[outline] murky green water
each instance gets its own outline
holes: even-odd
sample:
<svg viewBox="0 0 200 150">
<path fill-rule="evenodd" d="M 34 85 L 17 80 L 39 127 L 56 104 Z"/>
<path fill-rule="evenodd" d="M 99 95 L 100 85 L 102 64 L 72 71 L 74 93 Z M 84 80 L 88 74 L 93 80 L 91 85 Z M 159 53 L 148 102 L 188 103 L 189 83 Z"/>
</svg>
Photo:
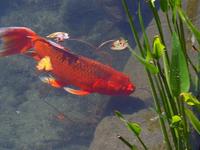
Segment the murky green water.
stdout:
<svg viewBox="0 0 200 150">
<path fill-rule="evenodd" d="M 149 103 L 134 94 L 128 97 L 113 97 L 94 94 L 82 97 L 70 94 L 60 89 L 56 89 L 42 83 L 38 77 L 38 73 L 35 68 L 35 62 L 28 58 L 23 56 L 13 56 L 0 59 L 0 150 L 87 150 L 91 144 L 94 134 L 95 129 L 98 124 L 104 117 L 112 115 L 114 110 L 119 110 L 125 114 L 131 114 L 147 107 Z M 130 29 L 121 5 L 120 1 L 110 0 L 18 0 L 14 1 L 10 0 L 0 0 L 0 27 L 17 26 L 25 26 L 30 28 L 42 36 L 45 36 L 53 32 L 60 31 L 68 32 L 70 37 L 84 40 L 91 43 L 96 46 L 107 40 L 120 37 L 125 37 L 132 41 Z M 99 53 L 94 52 L 93 49 L 82 43 L 69 41 L 64 43 L 65 47 L 70 47 L 74 52 L 102 61 L 111 65 L 122 72 L 130 55 L 128 51 L 118 52 L 111 52 L 107 46 L 102 48 L 103 56 Z M 126 72 L 131 78 L 133 82 L 140 80 L 142 83 L 146 83 L 144 76 L 137 70 L 142 70 L 141 66 L 126 66 Z M 151 19 L 151 15 L 144 2 L 142 8 L 147 26 Z M 142 95 L 149 94 L 147 91 L 137 91 L 138 95 L 142 92 Z M 135 16 L 137 10 L 130 12 Z M 65 119 L 60 119 L 62 113 Z M 136 8 L 137 4 L 133 4 L 133 8 Z M 138 84 L 137 87 L 144 86 Z M 137 20 L 135 25 L 138 26 Z M 134 17 L 135 21 L 138 18 Z"/>
</svg>

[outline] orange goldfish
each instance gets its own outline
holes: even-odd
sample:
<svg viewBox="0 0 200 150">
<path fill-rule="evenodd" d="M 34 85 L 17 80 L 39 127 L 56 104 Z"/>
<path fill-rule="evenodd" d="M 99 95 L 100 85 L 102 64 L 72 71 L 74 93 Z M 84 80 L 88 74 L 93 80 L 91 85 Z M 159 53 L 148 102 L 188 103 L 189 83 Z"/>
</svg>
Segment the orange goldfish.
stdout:
<svg viewBox="0 0 200 150">
<path fill-rule="evenodd" d="M 135 89 L 135 85 L 130 81 L 129 77 L 122 73 L 107 65 L 101 63 L 92 59 L 76 54 L 70 51 L 66 48 L 52 41 L 46 39 L 40 36 L 30 29 L 25 27 L 9 27 L 5 28 L 0 28 L 0 38 L 3 44 L 3 49 L 0 53 L 0 56 L 7 56 L 16 54 L 20 54 L 29 56 L 34 59 L 38 63 L 36 67 L 40 71 L 49 73 L 50 76 L 45 77 L 41 77 L 42 81 L 49 84 L 54 87 L 58 88 L 62 88 L 68 92 L 73 94 L 80 95 L 86 95 L 92 93 L 96 93 L 110 95 L 130 95 Z M 68 86 L 73 86 L 79 89 L 71 88 Z"/>
</svg>

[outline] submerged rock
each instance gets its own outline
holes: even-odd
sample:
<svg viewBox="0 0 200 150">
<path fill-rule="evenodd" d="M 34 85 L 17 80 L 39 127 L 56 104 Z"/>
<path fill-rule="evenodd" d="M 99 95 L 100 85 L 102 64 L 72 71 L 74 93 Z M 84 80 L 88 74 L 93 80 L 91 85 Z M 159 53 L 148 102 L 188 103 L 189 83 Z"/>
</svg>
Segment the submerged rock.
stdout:
<svg viewBox="0 0 200 150">
<path fill-rule="evenodd" d="M 132 144 L 135 144 L 138 148 L 139 149 L 143 149 L 143 148 L 137 139 L 126 127 L 123 122 L 118 119 L 117 117 L 113 116 L 109 117 L 107 117 L 102 120 L 97 126 L 93 141 L 90 146 L 89 150 L 130 150 L 130 148 L 129 148 L 117 138 L 117 134 L 123 137 L 127 140 Z M 131 115 L 125 115 L 125 116 L 128 120 L 132 122 L 136 122 L 140 124 L 142 128 L 141 137 L 144 142 L 150 150 L 165 150 L 166 148 L 163 143 L 161 132 L 159 126 L 158 120 L 152 121 L 150 121 L 150 119 L 155 117 L 155 115 L 152 111 L 145 109 Z"/>
</svg>

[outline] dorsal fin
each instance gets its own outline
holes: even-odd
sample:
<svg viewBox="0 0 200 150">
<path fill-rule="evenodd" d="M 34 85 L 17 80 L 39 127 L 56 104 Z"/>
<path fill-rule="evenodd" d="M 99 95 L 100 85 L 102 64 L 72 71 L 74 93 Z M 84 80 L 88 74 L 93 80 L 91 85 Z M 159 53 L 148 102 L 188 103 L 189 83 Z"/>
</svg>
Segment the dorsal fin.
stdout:
<svg viewBox="0 0 200 150">
<path fill-rule="evenodd" d="M 76 62 L 78 60 L 79 56 L 80 55 L 73 54 L 73 53 L 69 51 L 70 50 L 66 48 L 61 45 L 54 42 L 50 40 L 48 40 L 48 44 L 52 46 L 54 50 L 61 52 L 63 54 L 63 58 L 62 58 L 64 61 L 67 57 L 67 61 L 68 59 L 70 64 Z"/>
</svg>

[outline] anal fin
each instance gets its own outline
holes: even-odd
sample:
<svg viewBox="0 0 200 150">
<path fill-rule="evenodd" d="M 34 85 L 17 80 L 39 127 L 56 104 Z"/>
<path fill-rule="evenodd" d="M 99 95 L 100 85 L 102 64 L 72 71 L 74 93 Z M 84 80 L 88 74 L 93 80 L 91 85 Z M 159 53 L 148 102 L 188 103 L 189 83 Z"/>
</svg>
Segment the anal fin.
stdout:
<svg viewBox="0 0 200 150">
<path fill-rule="evenodd" d="M 90 92 L 82 90 L 76 90 L 68 87 L 64 87 L 64 90 L 70 93 L 75 95 L 84 96 L 90 94 Z"/>
<path fill-rule="evenodd" d="M 50 85 L 56 88 L 60 88 L 67 85 L 67 84 L 58 80 L 57 80 L 53 77 L 49 77 L 43 76 L 45 77 L 39 77 L 41 81 Z"/>
</svg>

